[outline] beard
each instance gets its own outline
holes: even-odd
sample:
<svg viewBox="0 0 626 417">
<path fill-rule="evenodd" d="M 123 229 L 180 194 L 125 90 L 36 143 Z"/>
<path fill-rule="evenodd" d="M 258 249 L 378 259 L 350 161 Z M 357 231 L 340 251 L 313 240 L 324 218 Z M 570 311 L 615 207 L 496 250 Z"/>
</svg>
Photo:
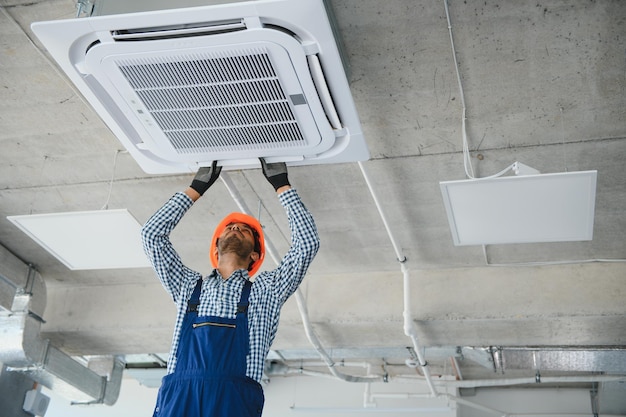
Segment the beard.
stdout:
<svg viewBox="0 0 626 417">
<path fill-rule="evenodd" d="M 220 254 L 229 253 L 233 253 L 243 260 L 250 261 L 250 255 L 254 250 L 254 244 L 233 233 L 232 233 L 227 236 L 218 240 L 217 245 Z"/>
</svg>

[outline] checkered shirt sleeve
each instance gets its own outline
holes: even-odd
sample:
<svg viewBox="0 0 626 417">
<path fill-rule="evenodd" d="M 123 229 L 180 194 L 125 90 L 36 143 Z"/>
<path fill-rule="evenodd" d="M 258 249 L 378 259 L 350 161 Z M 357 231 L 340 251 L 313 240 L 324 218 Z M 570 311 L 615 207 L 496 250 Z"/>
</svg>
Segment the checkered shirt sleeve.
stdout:
<svg viewBox="0 0 626 417">
<path fill-rule="evenodd" d="M 275 270 L 261 273 L 256 279 L 252 287 L 250 298 L 250 312 L 249 316 L 250 338 L 250 352 L 248 356 L 248 376 L 258 381 L 262 379 L 263 365 L 278 328 L 280 310 L 288 298 L 297 290 L 317 252 L 320 244 L 316 226 L 312 217 L 293 188 L 280 194 L 279 199 L 286 211 L 291 233 L 291 247 Z"/>
<path fill-rule="evenodd" d="M 184 193 L 176 193 L 146 222 L 142 229 L 141 233 L 144 250 L 163 286 L 170 295 L 177 306 L 177 318 L 168 363 L 168 373 L 174 372 L 176 362 L 176 353 L 178 349 L 178 343 L 187 302 L 195 284 L 202 275 L 184 265 L 180 257 L 171 244 L 169 237 L 171 232 L 189 208 L 193 205 L 193 201 Z"/>
</svg>

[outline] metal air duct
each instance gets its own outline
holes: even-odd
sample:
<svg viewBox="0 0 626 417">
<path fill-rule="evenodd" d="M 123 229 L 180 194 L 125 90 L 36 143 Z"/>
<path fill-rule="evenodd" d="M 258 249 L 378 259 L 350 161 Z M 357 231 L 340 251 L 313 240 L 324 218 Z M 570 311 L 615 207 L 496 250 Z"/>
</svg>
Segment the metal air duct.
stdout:
<svg viewBox="0 0 626 417">
<path fill-rule="evenodd" d="M 44 386 L 75 402 L 114 405 L 119 394 L 124 366 L 124 362 L 112 357 L 103 359 L 108 363 L 107 376 L 101 375 L 90 368 L 91 364 L 83 365 L 40 337 L 42 318 L 46 300 L 45 284 L 41 276 L 35 269 L 21 261 L 4 247 L 0 245 L 0 362 L 10 371 L 20 372 Z M 98 364 L 101 368 L 102 359 L 98 359 Z"/>
</svg>

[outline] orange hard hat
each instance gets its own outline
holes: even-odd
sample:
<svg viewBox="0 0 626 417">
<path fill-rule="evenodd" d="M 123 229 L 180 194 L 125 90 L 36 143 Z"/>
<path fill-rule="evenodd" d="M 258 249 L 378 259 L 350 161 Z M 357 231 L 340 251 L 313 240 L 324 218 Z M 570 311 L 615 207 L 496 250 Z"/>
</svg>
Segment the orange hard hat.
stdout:
<svg viewBox="0 0 626 417">
<path fill-rule="evenodd" d="M 233 212 L 228 215 L 217 225 L 212 238 L 210 250 L 210 257 L 213 268 L 216 268 L 218 263 L 218 257 L 216 249 L 218 238 L 229 224 L 236 223 L 244 223 L 251 227 L 255 232 L 255 251 L 259 253 L 259 258 L 250 265 L 248 269 L 250 276 L 254 275 L 258 270 L 263 262 L 265 253 L 264 236 L 262 227 L 259 221 L 255 218 L 244 213 Z"/>
</svg>

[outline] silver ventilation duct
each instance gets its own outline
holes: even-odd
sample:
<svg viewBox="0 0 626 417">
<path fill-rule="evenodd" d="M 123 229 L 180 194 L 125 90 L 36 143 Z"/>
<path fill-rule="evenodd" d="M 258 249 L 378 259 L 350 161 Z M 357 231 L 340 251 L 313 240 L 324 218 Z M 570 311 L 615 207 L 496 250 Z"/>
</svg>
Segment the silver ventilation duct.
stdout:
<svg viewBox="0 0 626 417">
<path fill-rule="evenodd" d="M 83 365 L 40 337 L 41 324 L 46 301 L 45 284 L 40 274 L 30 266 L 25 264 L 5 248 L 0 245 L 0 363 L 4 364 L 7 370 L 21 373 L 35 381 L 74 402 L 113 405 L 116 401 L 119 394 L 124 366 L 123 362 L 115 358 L 98 358 L 96 366 L 101 370 L 103 361 L 108 365 L 105 376 L 90 369 L 94 364 Z"/>
</svg>

